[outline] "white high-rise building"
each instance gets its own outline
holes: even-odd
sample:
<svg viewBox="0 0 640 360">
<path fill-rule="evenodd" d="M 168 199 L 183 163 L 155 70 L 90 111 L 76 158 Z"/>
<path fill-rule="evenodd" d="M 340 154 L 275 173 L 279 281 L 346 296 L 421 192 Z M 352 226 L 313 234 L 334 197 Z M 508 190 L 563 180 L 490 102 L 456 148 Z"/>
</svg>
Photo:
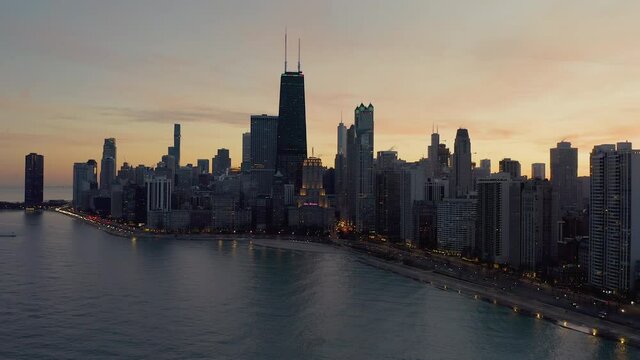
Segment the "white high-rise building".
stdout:
<svg viewBox="0 0 640 360">
<path fill-rule="evenodd" d="M 437 205 L 437 245 L 439 249 L 460 254 L 464 252 L 470 253 L 475 245 L 475 223 L 476 219 L 477 203 L 476 199 L 457 199 L 449 198 L 444 200 Z"/>
<path fill-rule="evenodd" d="M 629 294 L 637 290 L 640 267 L 640 150 L 633 150 L 630 142 L 623 142 L 616 145 L 608 144 L 595 146 L 591 152 L 590 161 L 591 175 L 589 261 L 588 279 L 590 284 L 605 291 L 611 291 L 621 294 Z"/>
<path fill-rule="evenodd" d="M 173 181 L 164 176 L 157 176 L 146 180 L 147 196 L 147 211 L 171 211 L 171 197 Z"/>
</svg>

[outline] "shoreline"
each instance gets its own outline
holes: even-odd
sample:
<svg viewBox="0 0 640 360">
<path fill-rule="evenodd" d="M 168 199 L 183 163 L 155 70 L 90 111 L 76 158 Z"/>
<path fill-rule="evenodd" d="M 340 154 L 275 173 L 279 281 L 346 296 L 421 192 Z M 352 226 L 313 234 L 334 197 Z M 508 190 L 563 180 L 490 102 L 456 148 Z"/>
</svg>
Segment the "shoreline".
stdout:
<svg viewBox="0 0 640 360">
<path fill-rule="evenodd" d="M 452 291 L 475 300 L 488 302 L 500 306 L 511 308 L 514 312 L 556 325 L 570 330 L 577 331 L 589 336 L 596 336 L 622 344 L 640 348 L 640 333 L 633 328 L 544 302 L 539 299 L 527 298 L 488 287 L 481 284 L 454 277 L 435 270 L 426 270 L 394 261 L 382 259 L 374 254 L 365 252 L 339 242 L 331 241 L 311 241 L 308 237 L 296 236 L 273 237 L 275 235 L 251 234 L 159 234 L 135 233 L 122 229 L 108 227 L 85 218 L 77 214 L 60 209 L 54 209 L 56 213 L 62 214 L 79 220 L 111 235 L 125 238 L 152 239 L 199 240 L 217 240 L 232 241 L 241 238 L 251 241 L 255 245 L 275 249 L 279 249 L 307 251 L 322 251 L 318 249 L 330 244 L 333 249 L 340 248 L 356 256 L 357 260 L 364 264 L 395 273 L 401 276 L 433 286 L 441 291 Z M 277 242 L 290 244 L 295 242 L 297 246 L 278 246 Z M 316 249 L 308 249 L 311 244 Z M 325 238 L 312 238 L 318 240 Z"/>
<path fill-rule="evenodd" d="M 451 291 L 475 300 L 484 301 L 496 305 L 510 308 L 515 312 L 539 320 L 543 320 L 558 326 L 583 333 L 587 335 L 601 337 L 621 344 L 640 348 L 640 333 L 632 328 L 605 320 L 569 310 L 531 298 L 524 298 L 518 295 L 506 293 L 477 284 L 446 275 L 432 270 L 424 270 L 403 264 L 381 259 L 373 255 L 363 253 L 344 245 L 364 264 L 394 273 L 432 286 L 443 291 Z"/>
</svg>

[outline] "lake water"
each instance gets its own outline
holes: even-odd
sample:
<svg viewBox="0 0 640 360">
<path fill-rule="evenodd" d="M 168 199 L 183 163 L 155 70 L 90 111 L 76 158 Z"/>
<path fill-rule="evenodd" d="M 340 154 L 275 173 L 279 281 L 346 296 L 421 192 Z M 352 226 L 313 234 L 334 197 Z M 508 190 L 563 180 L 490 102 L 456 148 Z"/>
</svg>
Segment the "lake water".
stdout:
<svg viewBox="0 0 640 360">
<path fill-rule="evenodd" d="M 325 251 L 297 251 L 259 247 L 244 240 L 234 241 L 136 240 L 114 237 L 83 223 L 55 213 L 28 214 L 16 211 L 0 211 L 0 232 L 15 231 L 17 238 L 0 238 L 0 359 L 100 359 L 123 358 L 184 359 L 635 359 L 640 357 L 637 349 L 555 326 L 547 322 L 519 315 L 508 309 L 441 290 L 358 262 L 356 256 L 327 246 Z"/>
<path fill-rule="evenodd" d="M 43 196 L 45 201 L 50 200 L 72 200 L 72 187 L 68 186 L 45 186 L 43 190 L 44 192 Z M 24 187 L 20 186 L 0 186 L 0 201 L 16 202 L 20 202 L 24 201 Z"/>
</svg>

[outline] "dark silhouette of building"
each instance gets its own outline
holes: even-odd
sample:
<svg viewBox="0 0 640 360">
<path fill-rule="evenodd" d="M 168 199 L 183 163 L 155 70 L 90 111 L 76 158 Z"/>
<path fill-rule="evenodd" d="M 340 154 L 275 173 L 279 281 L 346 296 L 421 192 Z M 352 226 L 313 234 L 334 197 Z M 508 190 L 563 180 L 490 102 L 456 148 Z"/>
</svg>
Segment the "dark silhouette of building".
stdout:
<svg viewBox="0 0 640 360">
<path fill-rule="evenodd" d="M 274 174 L 276 170 L 277 148 L 278 116 L 260 115 L 251 115 L 250 152 L 250 176 L 252 189 L 255 195 L 271 195 Z"/>
<path fill-rule="evenodd" d="M 355 149 L 352 151 L 349 147 L 349 130 L 347 133 L 347 156 L 352 158 L 355 157 L 355 164 L 352 163 L 352 159 L 348 159 L 348 166 L 355 166 L 355 221 L 356 229 L 361 232 L 369 232 L 375 230 L 375 199 L 373 181 L 374 183 L 374 163 L 373 159 L 374 139 L 374 108 L 372 104 L 366 106 L 362 103 L 354 109 L 355 141 Z"/>
<path fill-rule="evenodd" d="M 116 177 L 117 152 L 116 145 L 116 138 L 105 138 L 103 148 L 103 153 L 101 161 L 100 178 L 100 184 L 99 184 L 101 192 L 106 196 L 110 196 L 111 186 Z"/>
<path fill-rule="evenodd" d="M 463 197 L 472 190 L 471 161 L 471 146 L 469 134 L 467 129 L 461 128 L 457 130 L 454 146 L 454 153 L 452 157 L 452 181 L 450 188 L 451 197 Z"/>
<path fill-rule="evenodd" d="M 578 154 L 577 148 L 573 148 L 570 142 L 563 141 L 558 143 L 556 148 L 550 149 L 550 178 L 553 189 L 557 196 L 558 207 L 561 215 L 567 211 L 575 209 L 577 204 L 577 176 Z"/>
<path fill-rule="evenodd" d="M 168 155 L 173 156 L 175 160 L 176 167 L 177 169 L 180 165 L 181 142 L 181 125 L 179 124 L 174 124 L 174 144 L 173 146 L 168 148 Z"/>
<path fill-rule="evenodd" d="M 375 204 L 375 229 L 378 234 L 385 235 L 391 240 L 397 240 L 401 239 L 402 227 L 402 213 L 403 187 L 404 173 L 399 165 L 396 151 L 378 151 L 377 167 L 374 176 L 374 185 L 376 201 Z"/>
<path fill-rule="evenodd" d="M 44 156 L 35 153 L 31 153 L 25 156 L 25 207 L 31 207 L 41 205 L 43 202 L 43 186 L 44 164 Z"/>
<path fill-rule="evenodd" d="M 508 173 L 512 179 L 519 179 L 521 176 L 521 166 L 520 162 L 516 160 L 512 160 L 511 158 L 503 158 L 499 163 L 499 171 L 501 172 Z"/>
<path fill-rule="evenodd" d="M 251 132 L 247 132 L 242 134 L 242 154 L 241 171 L 244 173 L 248 173 L 251 168 Z"/>
<path fill-rule="evenodd" d="M 521 240 L 520 251 L 521 269 L 533 271 L 544 271 L 557 261 L 558 245 L 552 233 L 553 229 L 552 189 L 551 184 L 546 180 L 542 180 L 537 178 L 523 183 L 521 195 Z"/>
<path fill-rule="evenodd" d="M 212 172 L 215 177 L 220 176 L 226 173 L 229 168 L 230 170 L 231 164 L 231 160 L 229 156 L 229 150 L 224 148 L 220 148 L 222 149 L 218 149 L 217 154 L 212 160 L 213 166 Z"/>
<path fill-rule="evenodd" d="M 280 171 L 288 182 L 294 184 L 294 190 L 297 194 L 302 184 L 302 165 L 307 156 L 306 121 L 305 96 L 304 83 L 304 75 L 300 69 L 300 60 L 298 56 L 298 71 L 287 71 L 286 60 L 286 34 L 285 36 L 285 71 L 281 76 L 277 139 L 277 170 Z"/>
</svg>

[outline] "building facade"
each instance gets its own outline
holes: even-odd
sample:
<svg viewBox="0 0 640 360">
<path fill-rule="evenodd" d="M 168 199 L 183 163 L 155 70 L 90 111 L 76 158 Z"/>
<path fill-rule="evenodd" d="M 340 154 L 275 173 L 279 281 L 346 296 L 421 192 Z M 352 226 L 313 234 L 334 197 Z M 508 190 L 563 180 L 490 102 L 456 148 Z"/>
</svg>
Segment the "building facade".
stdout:
<svg viewBox="0 0 640 360">
<path fill-rule="evenodd" d="M 624 295 L 636 292 L 638 288 L 638 280 L 640 269 L 640 193 L 640 151 L 632 149 L 631 143 L 623 142 L 616 145 L 609 144 L 595 146 L 590 154 L 591 182 L 589 248 L 589 262 L 588 281 L 594 287 Z"/>
<path fill-rule="evenodd" d="M 44 177 L 44 156 L 36 153 L 31 153 L 25 156 L 25 188 L 24 197 L 25 207 L 32 207 L 41 205 L 44 201 L 43 197 Z"/>
</svg>

